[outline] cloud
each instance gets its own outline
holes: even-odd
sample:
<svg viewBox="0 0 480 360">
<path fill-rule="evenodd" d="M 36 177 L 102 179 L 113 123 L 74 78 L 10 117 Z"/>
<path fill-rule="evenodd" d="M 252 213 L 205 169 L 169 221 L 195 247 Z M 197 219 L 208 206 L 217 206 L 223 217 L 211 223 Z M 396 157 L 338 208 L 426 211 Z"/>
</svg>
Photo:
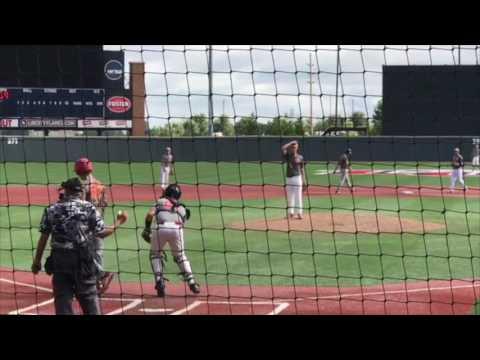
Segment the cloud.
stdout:
<svg viewBox="0 0 480 360">
<path fill-rule="evenodd" d="M 339 114 L 348 116 L 353 110 L 365 112 L 370 117 L 382 93 L 382 65 L 446 65 L 458 64 L 458 45 L 340 45 L 254 45 L 213 45 L 213 102 L 214 116 L 220 116 L 224 110 L 228 116 L 236 118 L 254 113 L 265 119 L 280 115 L 310 116 L 310 72 L 309 61 L 313 63 L 312 107 L 314 118 L 321 118 L 334 114 L 337 93 Z M 147 107 L 150 125 L 160 125 L 199 113 L 208 114 L 208 49 L 206 45 L 105 45 L 105 49 L 125 50 L 126 62 L 141 61 L 146 63 Z M 480 52 L 477 45 L 462 46 L 461 53 L 462 64 L 478 64 Z M 340 60 L 340 73 L 337 92 L 337 56 Z"/>
</svg>

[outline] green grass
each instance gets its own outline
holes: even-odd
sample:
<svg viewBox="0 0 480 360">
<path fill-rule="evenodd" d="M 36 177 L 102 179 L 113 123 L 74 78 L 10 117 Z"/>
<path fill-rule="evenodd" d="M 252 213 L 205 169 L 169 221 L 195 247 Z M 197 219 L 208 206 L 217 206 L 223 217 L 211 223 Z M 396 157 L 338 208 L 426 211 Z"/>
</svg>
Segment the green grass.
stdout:
<svg viewBox="0 0 480 360">
<path fill-rule="evenodd" d="M 222 162 L 216 163 L 204 162 L 196 163 L 176 163 L 176 174 L 173 179 L 183 184 L 228 184 L 232 185 L 249 184 L 267 184 L 282 185 L 284 181 L 284 168 L 277 163 L 255 163 L 251 162 L 233 163 Z M 73 163 L 0 163 L 0 185 L 11 184 L 58 184 L 68 178 L 73 176 Z M 95 175 L 106 184 L 159 184 L 159 163 L 95 163 Z M 393 176 L 389 175 L 361 176 L 353 176 L 354 184 L 360 186 L 391 186 L 402 185 L 425 186 L 449 186 L 449 177 L 411 176 Z M 307 177 L 310 184 L 327 186 L 331 184 L 337 184 L 338 176 L 321 176 L 314 174 L 319 170 L 333 170 L 335 164 L 312 162 L 307 165 Z M 354 169 L 390 170 L 397 169 L 416 169 L 417 163 L 353 163 Z M 419 163 L 418 168 L 423 169 L 450 169 L 449 164 L 427 163 Z M 480 186 L 480 177 L 466 177 L 467 184 L 471 186 Z"/>
<path fill-rule="evenodd" d="M 474 306 L 473 313 L 475 315 L 480 315 L 480 300 L 479 301 L 478 300 Z"/>
<path fill-rule="evenodd" d="M 352 200 L 347 197 L 305 199 L 305 206 L 315 212 L 348 211 L 352 210 L 413 218 L 443 224 L 445 229 L 426 234 L 362 234 L 246 231 L 232 230 L 228 225 L 234 222 L 282 216 L 286 205 L 284 199 L 249 200 L 244 202 L 215 200 L 188 203 L 192 211 L 192 218 L 186 230 L 186 247 L 194 270 L 202 283 L 217 284 L 235 284 L 353 286 L 412 280 L 473 278 L 480 276 L 480 204 L 478 199 L 448 198 L 377 198 L 359 197 Z M 144 243 L 140 236 L 146 211 L 152 205 L 137 203 L 133 209 L 130 204 L 107 208 L 106 223 L 112 223 L 114 213 L 121 208 L 129 210 L 130 218 L 126 225 L 106 241 L 105 262 L 108 270 L 119 272 L 122 281 L 152 281 L 148 244 Z M 29 270 L 38 237 L 38 225 L 43 210 L 42 206 L 0 206 L 0 266 Z M 199 163 L 176 163 L 176 181 L 185 184 L 283 184 L 283 168 L 277 163 Z M 58 183 L 73 175 L 71 163 L 1 163 L 0 168 L 0 185 Z M 159 171 L 157 163 L 95 163 L 95 175 L 106 184 L 158 184 Z M 376 175 L 372 176 L 354 176 L 354 184 L 365 186 L 394 186 L 398 185 L 431 186 L 448 186 L 449 178 Z M 310 183 L 325 186 L 337 183 L 338 177 L 314 175 L 317 170 L 333 169 L 334 164 L 309 163 L 307 175 Z M 385 163 L 354 163 L 354 168 L 393 169 L 393 164 Z M 171 259 L 167 264 L 170 281 L 177 282 L 177 268 Z M 468 186 L 479 186 L 479 177 L 467 178 Z M 416 164 L 396 163 L 397 168 L 415 168 Z M 418 168 L 438 168 L 438 164 L 421 163 Z M 440 164 L 444 168 L 449 169 L 448 164 Z"/>
</svg>

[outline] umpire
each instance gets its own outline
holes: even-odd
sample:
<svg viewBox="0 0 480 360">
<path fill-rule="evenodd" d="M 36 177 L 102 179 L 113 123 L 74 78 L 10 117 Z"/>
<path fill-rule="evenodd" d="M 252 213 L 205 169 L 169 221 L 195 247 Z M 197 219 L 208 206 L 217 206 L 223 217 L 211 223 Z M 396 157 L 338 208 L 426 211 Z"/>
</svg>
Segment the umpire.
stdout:
<svg viewBox="0 0 480 360">
<path fill-rule="evenodd" d="M 41 269 L 41 260 L 49 237 L 51 234 L 51 253 L 45 264 L 45 270 L 49 275 L 53 275 L 52 282 L 56 315 L 73 315 L 72 305 L 73 297 L 77 298 L 84 314 L 97 315 L 101 313 L 96 284 L 97 268 L 94 263 L 95 249 L 95 236 L 104 238 L 112 234 L 126 219 L 118 218 L 113 226 L 106 227 L 100 215 L 93 204 L 80 199 L 82 191 L 82 184 L 78 178 L 72 178 L 63 183 L 64 196 L 60 198 L 58 202 L 45 209 L 40 225 L 40 236 L 35 257 L 32 266 L 32 273 L 37 274 Z"/>
</svg>

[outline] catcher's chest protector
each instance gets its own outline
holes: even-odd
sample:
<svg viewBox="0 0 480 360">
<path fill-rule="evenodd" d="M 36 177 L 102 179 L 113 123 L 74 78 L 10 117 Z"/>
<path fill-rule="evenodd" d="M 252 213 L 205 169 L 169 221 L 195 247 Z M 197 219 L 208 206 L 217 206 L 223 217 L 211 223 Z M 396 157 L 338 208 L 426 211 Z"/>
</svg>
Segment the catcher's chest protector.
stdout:
<svg viewBox="0 0 480 360">
<path fill-rule="evenodd" d="M 155 207 L 156 211 L 156 218 L 157 224 L 168 223 L 179 223 L 183 225 L 184 221 L 180 213 L 185 208 L 181 207 L 176 207 L 175 204 L 166 198 L 160 198 L 157 202 Z"/>
</svg>

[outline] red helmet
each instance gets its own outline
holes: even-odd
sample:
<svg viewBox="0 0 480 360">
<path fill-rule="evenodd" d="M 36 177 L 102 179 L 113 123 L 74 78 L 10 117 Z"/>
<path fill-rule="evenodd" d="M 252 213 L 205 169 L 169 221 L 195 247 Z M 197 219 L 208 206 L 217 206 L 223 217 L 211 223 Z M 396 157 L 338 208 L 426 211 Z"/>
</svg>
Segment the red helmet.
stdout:
<svg viewBox="0 0 480 360">
<path fill-rule="evenodd" d="M 74 170 L 76 174 L 80 176 L 83 175 L 87 175 L 93 172 L 93 163 L 87 158 L 79 158 L 75 163 L 75 165 Z"/>
</svg>

